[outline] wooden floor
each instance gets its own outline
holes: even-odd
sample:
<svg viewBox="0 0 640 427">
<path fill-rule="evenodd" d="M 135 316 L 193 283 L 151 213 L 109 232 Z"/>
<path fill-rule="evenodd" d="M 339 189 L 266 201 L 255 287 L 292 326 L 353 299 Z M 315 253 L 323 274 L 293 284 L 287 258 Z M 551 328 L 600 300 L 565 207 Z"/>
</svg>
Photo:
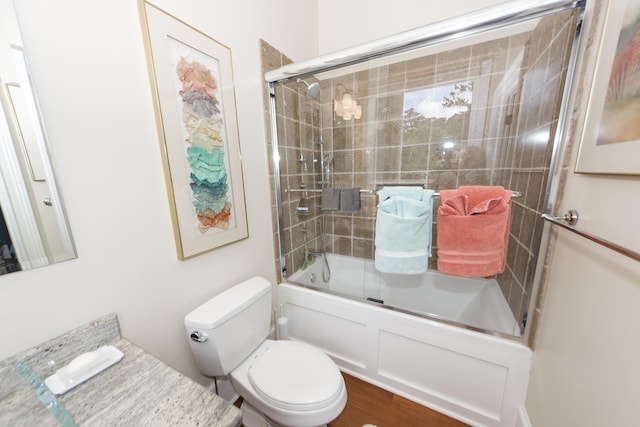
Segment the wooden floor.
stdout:
<svg viewBox="0 0 640 427">
<path fill-rule="evenodd" d="M 463 427 L 468 425 L 406 399 L 367 383 L 347 374 L 343 373 L 348 394 L 348 399 L 346 407 L 340 416 L 328 425 L 328 427 L 360 427 L 366 424 L 370 424 L 380 427 L 416 427 L 420 426 L 431 427 Z"/>
<path fill-rule="evenodd" d="M 404 398 L 365 382 L 347 374 L 343 373 L 348 394 L 348 400 L 345 408 L 339 417 L 330 423 L 326 427 L 359 427 L 369 424 L 379 427 L 469 427 L 468 425 Z M 243 398 L 239 398 L 234 404 L 240 407 Z"/>
</svg>

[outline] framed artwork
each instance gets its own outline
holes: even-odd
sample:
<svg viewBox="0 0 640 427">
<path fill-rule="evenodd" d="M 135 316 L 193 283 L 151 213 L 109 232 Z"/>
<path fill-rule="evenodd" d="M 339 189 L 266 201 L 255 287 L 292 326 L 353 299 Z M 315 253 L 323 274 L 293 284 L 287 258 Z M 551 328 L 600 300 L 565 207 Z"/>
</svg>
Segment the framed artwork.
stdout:
<svg viewBox="0 0 640 427">
<path fill-rule="evenodd" d="M 610 0 L 606 11 L 605 24 L 596 66 L 576 168 L 576 172 L 585 173 L 640 175 L 640 0 Z"/>
<path fill-rule="evenodd" d="M 235 98 L 230 49 L 146 1 L 139 2 L 158 130 L 178 255 L 179 259 L 186 259 L 248 237 L 245 201 L 235 103 Z"/>
</svg>

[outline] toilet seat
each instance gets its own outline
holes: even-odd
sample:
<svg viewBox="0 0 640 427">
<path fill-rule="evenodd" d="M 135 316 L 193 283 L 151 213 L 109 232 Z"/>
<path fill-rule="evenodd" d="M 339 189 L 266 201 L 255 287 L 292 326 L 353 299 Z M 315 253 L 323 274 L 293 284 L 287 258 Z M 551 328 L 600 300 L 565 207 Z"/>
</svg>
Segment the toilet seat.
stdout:
<svg viewBox="0 0 640 427">
<path fill-rule="evenodd" d="M 347 402 L 347 390 L 340 372 L 338 368 L 329 357 L 311 345 L 298 341 L 279 341 L 265 340 L 258 348 L 230 373 L 231 383 L 238 394 L 244 398 L 244 402 L 252 407 L 264 416 L 268 425 L 276 425 L 282 427 L 312 427 L 323 426 L 339 416 Z M 308 372 L 323 372 L 326 378 L 320 379 L 321 384 L 328 378 L 337 378 L 338 386 L 322 386 L 318 388 L 325 391 L 315 395 L 306 393 L 314 393 L 315 386 L 308 377 Z M 284 381 L 285 376 L 289 382 L 287 390 L 296 392 L 296 397 L 289 394 L 278 394 L 277 389 L 270 390 L 268 385 Z M 271 358 L 279 352 L 270 353 L 275 349 L 292 350 L 294 362 L 286 354 L 281 356 L 290 362 L 279 363 Z M 296 384 L 290 370 L 294 363 L 299 363 L 304 367 L 293 368 L 293 372 L 302 371 L 300 384 Z M 329 371 L 324 362 L 317 362 L 316 354 L 321 354 L 331 363 Z M 248 427 L 265 426 L 263 423 L 246 425 Z M 300 352 L 300 346 L 309 349 L 310 353 L 304 351 Z M 267 379 L 262 379 L 261 374 L 267 375 Z M 270 354 L 269 358 L 263 359 L 265 354 Z M 271 373 L 263 373 L 262 369 Z M 256 371 L 253 366 L 259 366 Z"/>
<path fill-rule="evenodd" d="M 249 381 L 259 396 L 271 405 L 288 410 L 301 411 L 306 411 L 324 408 L 331 404 L 338 399 L 343 391 L 343 378 L 332 360 L 325 354 L 305 343 L 293 341 L 271 341 L 261 354 L 257 357 L 249 368 L 248 373 Z"/>
</svg>

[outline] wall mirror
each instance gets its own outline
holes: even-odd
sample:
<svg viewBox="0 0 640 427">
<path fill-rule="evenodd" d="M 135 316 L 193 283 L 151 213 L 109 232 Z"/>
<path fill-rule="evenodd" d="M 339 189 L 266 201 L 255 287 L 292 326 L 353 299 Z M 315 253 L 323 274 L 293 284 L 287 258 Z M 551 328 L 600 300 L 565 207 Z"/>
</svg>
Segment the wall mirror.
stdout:
<svg viewBox="0 0 640 427">
<path fill-rule="evenodd" d="M 57 190 L 53 171 L 48 154 L 48 142 L 43 121 L 29 77 L 25 54 L 12 0 L 0 0 L 0 275 L 27 270 L 75 258 L 76 253 L 61 197 Z"/>
</svg>

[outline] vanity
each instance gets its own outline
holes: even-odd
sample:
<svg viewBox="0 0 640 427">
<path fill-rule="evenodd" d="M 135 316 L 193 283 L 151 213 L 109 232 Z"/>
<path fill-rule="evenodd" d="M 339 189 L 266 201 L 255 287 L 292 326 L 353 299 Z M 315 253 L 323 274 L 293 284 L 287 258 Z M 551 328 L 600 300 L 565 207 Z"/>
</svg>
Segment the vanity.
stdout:
<svg viewBox="0 0 640 427">
<path fill-rule="evenodd" d="M 116 315 L 112 314 L 103 317 L 0 362 L 0 425 L 23 426 L 177 426 L 201 426 L 224 427 L 241 425 L 241 415 L 239 409 L 205 388 L 174 370 L 121 336 Z M 123 353 L 122 359 L 108 368 L 63 394 L 55 396 L 45 385 L 45 380 L 84 352 L 95 350 L 103 345 L 112 345 Z"/>
</svg>

